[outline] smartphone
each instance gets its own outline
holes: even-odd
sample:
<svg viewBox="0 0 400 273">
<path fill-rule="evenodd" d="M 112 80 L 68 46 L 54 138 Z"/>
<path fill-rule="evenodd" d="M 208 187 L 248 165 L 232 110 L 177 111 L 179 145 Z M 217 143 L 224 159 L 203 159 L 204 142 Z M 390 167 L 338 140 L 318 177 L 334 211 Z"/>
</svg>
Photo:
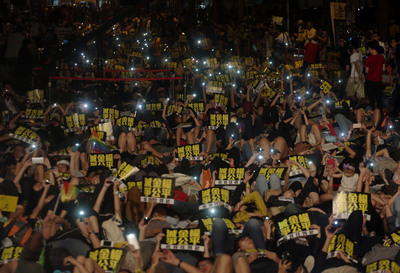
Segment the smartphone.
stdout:
<svg viewBox="0 0 400 273">
<path fill-rule="evenodd" d="M 269 217 L 267 216 L 266 215 L 265 220 L 269 220 Z"/>
<path fill-rule="evenodd" d="M 45 183 L 48 184 L 52 183 L 49 181 L 51 180 L 46 179 Z"/>
<path fill-rule="evenodd" d="M 144 223 L 145 225 L 149 223 L 150 219 L 149 217 L 144 217 Z"/>
<path fill-rule="evenodd" d="M 134 246 L 135 249 L 139 250 L 140 248 L 140 246 L 136 237 L 135 234 L 131 233 L 132 234 L 128 234 L 127 237 L 128 243 L 133 246 Z"/>
<path fill-rule="evenodd" d="M 80 210 L 79 213 L 79 218 L 80 222 L 83 222 L 83 219 L 85 215 L 85 211 L 84 210 Z"/>
<path fill-rule="evenodd" d="M 106 247 L 113 247 L 114 245 L 115 244 L 111 241 L 103 240 L 101 240 L 101 246 Z"/>
<path fill-rule="evenodd" d="M 353 123 L 353 129 L 356 129 L 361 128 L 361 123 Z"/>
<path fill-rule="evenodd" d="M 32 160 L 32 164 L 43 164 L 44 162 L 44 158 L 42 157 L 33 157 Z"/>
<path fill-rule="evenodd" d="M 331 231 L 331 232 L 335 232 L 337 229 L 341 227 L 341 225 L 339 221 L 337 220 L 336 220 L 332 222 Z"/>
</svg>

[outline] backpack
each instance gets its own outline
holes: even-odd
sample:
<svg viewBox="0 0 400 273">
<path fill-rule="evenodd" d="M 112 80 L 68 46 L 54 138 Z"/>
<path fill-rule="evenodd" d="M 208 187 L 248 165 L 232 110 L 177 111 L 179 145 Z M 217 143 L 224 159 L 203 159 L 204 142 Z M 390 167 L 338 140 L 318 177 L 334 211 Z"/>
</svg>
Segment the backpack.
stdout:
<svg viewBox="0 0 400 273">
<path fill-rule="evenodd" d="M 5 231 L 6 237 L 10 238 L 13 243 L 14 247 L 16 245 L 24 246 L 24 245 L 29 239 L 33 232 L 33 230 L 28 220 L 28 216 L 20 216 L 20 217 L 14 220 L 9 221 L 5 226 L 6 232 Z"/>
</svg>

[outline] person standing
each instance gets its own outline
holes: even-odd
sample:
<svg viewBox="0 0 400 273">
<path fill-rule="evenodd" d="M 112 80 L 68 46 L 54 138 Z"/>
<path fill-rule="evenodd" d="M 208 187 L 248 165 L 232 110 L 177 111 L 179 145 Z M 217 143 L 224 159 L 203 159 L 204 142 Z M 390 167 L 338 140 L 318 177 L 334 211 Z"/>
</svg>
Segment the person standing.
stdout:
<svg viewBox="0 0 400 273">
<path fill-rule="evenodd" d="M 367 74 L 365 86 L 365 93 L 369 101 L 370 105 L 374 108 L 382 109 L 382 95 L 383 97 L 382 88 L 382 72 L 385 71 L 385 60 L 383 56 L 378 53 L 379 45 L 376 41 L 372 41 L 368 46 L 368 51 L 370 54 L 367 58 L 365 64 L 365 70 Z"/>
<path fill-rule="evenodd" d="M 355 46 L 351 46 L 349 47 L 349 51 L 351 54 L 350 59 L 351 67 L 351 71 L 350 76 L 347 83 L 346 90 L 347 96 L 351 98 L 355 101 L 356 96 L 359 99 L 364 98 L 364 87 L 363 76 L 362 57 L 361 52 L 360 54 L 358 50 Z"/>
</svg>

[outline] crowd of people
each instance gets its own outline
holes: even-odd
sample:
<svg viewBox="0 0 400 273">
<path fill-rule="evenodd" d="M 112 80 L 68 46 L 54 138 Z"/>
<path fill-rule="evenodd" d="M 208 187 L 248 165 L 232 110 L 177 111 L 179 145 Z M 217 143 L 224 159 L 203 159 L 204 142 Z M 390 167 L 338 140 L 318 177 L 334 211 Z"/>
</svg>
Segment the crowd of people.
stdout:
<svg viewBox="0 0 400 273">
<path fill-rule="evenodd" d="M 339 39 L 339 73 L 330 73 L 322 62 L 333 46 L 326 31 L 316 29 L 311 22 L 297 21 L 298 34 L 290 35 L 279 25 L 249 18 L 240 23 L 189 25 L 171 12 L 126 18 L 97 37 L 63 59 L 37 58 L 31 48 L 63 47 L 63 42 L 33 19 L 28 36 L 26 14 L 15 18 L 15 31 L 5 21 L 2 27 L 2 59 L 16 69 L 17 84 L 4 79 L 0 103 L 1 174 L 0 179 L 0 272 L 136 272 L 204 272 L 309 272 L 400 272 L 400 124 L 398 120 L 400 90 L 397 81 L 399 58 L 399 34 L 392 26 L 390 43 L 384 44 L 375 30 L 362 35 L 349 27 L 348 36 Z M 59 76 L 71 78 L 53 80 L 50 102 L 43 89 L 47 84 L 33 68 L 39 63 L 44 70 L 51 68 Z M 59 17 L 53 16 L 54 26 L 64 27 L 73 22 L 68 13 L 75 10 L 65 8 Z M 80 27 L 90 32 L 91 20 L 87 19 L 72 32 L 81 37 Z M 75 80 L 83 77 L 116 79 L 107 83 Z M 394 77 L 387 87 L 382 86 L 383 74 L 387 71 Z M 179 76 L 175 82 L 161 78 Z M 140 77 L 154 78 L 141 82 Z"/>
</svg>

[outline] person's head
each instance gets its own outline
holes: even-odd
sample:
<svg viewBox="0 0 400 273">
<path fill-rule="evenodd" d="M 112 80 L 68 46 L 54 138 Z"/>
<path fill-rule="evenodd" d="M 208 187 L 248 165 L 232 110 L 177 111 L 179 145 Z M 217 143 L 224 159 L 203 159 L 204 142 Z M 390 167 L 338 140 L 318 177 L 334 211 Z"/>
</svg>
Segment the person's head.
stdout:
<svg viewBox="0 0 400 273">
<path fill-rule="evenodd" d="M 206 273 L 211 273 L 213 270 L 213 266 L 214 262 L 213 259 L 209 258 L 204 258 L 200 260 L 199 260 L 197 264 L 197 266 L 201 272 Z"/>
<path fill-rule="evenodd" d="M 354 162 L 348 162 L 343 165 L 343 173 L 346 177 L 350 177 L 354 176 L 355 172 L 355 166 Z"/>
<path fill-rule="evenodd" d="M 391 39 L 390 43 L 390 47 L 395 48 L 396 48 L 398 43 L 396 39 Z"/>
<path fill-rule="evenodd" d="M 380 34 L 378 32 L 374 32 L 372 35 L 372 40 L 379 41 L 380 39 Z"/>
<path fill-rule="evenodd" d="M 313 26 L 312 22 L 310 21 L 308 21 L 306 26 L 309 31 Z"/>
<path fill-rule="evenodd" d="M 372 41 L 367 45 L 368 51 L 371 54 L 377 54 L 379 49 L 379 43 L 375 40 L 373 41 Z"/>
<path fill-rule="evenodd" d="M 339 45 L 340 47 L 344 47 L 345 45 L 345 40 L 342 38 L 340 38 L 339 41 Z"/>
<path fill-rule="evenodd" d="M 165 206 L 161 204 L 159 204 L 154 207 L 152 217 L 165 217 L 167 214 Z"/>
<path fill-rule="evenodd" d="M 14 156 L 17 161 L 25 155 L 25 150 L 23 146 L 21 145 L 16 145 L 13 153 Z"/>
<path fill-rule="evenodd" d="M 251 238 L 247 237 L 242 237 L 244 238 L 240 238 L 237 242 L 237 250 L 240 251 L 250 250 L 251 249 L 255 249 L 255 245 L 253 240 Z"/>
<path fill-rule="evenodd" d="M 58 170 L 60 173 L 64 173 L 68 172 L 69 168 L 69 162 L 66 160 L 62 160 L 58 161 L 56 165 Z"/>
<path fill-rule="evenodd" d="M 18 204 L 15 211 L 10 213 L 9 218 L 10 219 L 16 219 L 21 216 L 24 215 L 24 214 L 26 210 L 25 206 L 21 204 Z"/>
</svg>

